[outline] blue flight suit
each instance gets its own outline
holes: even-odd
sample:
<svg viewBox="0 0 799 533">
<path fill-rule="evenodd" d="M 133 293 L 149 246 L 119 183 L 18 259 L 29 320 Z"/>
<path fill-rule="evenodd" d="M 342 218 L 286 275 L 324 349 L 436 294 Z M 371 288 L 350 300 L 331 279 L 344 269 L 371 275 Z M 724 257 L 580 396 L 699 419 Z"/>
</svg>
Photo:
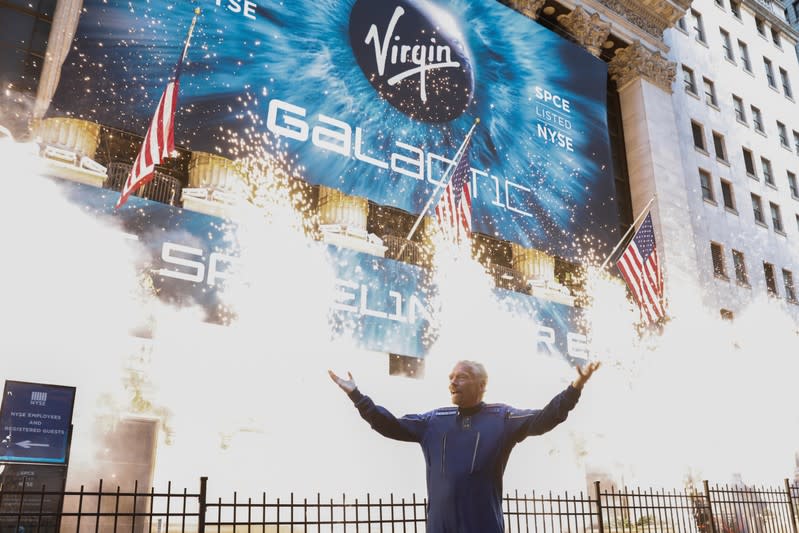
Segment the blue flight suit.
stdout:
<svg viewBox="0 0 799 533">
<path fill-rule="evenodd" d="M 422 414 L 406 415 L 399 419 L 356 389 L 349 395 L 361 415 L 377 433 L 396 440 L 419 443 L 423 449 L 427 470 L 428 508 L 427 533 L 502 533 L 504 529 L 502 510 L 502 478 L 511 451 L 516 444 L 529 436 L 543 434 L 563 422 L 580 397 L 580 391 L 570 386 L 556 396 L 542 410 L 524 410 L 501 404 L 479 404 L 471 408 L 444 407 Z"/>
</svg>

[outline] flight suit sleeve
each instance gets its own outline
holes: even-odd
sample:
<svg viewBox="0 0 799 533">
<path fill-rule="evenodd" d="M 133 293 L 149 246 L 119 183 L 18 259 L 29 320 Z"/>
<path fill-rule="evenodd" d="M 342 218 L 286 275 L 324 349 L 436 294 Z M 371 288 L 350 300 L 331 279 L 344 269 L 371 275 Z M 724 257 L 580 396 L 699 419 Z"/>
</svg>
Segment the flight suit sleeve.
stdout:
<svg viewBox="0 0 799 533">
<path fill-rule="evenodd" d="M 415 415 L 406 415 L 398 419 L 385 408 L 375 404 L 371 398 L 363 394 L 356 388 L 349 396 L 363 419 L 367 421 L 374 430 L 386 437 L 396 440 L 410 442 L 421 442 L 429 419 L 429 414 Z"/>
<path fill-rule="evenodd" d="M 529 436 L 540 435 L 549 431 L 567 419 L 568 414 L 575 406 L 580 396 L 581 391 L 569 385 L 566 389 L 557 395 L 542 409 L 534 410 L 510 409 L 507 415 L 507 420 L 513 440 L 519 442 Z"/>
</svg>

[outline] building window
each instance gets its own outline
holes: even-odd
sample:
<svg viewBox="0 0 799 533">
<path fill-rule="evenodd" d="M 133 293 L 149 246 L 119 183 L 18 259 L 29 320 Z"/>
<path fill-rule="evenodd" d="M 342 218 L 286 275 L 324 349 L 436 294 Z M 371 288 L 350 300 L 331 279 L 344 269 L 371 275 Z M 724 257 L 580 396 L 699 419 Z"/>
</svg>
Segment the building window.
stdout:
<svg viewBox="0 0 799 533">
<path fill-rule="evenodd" d="M 753 193 L 752 192 L 751 196 L 754 218 L 756 222 L 765 225 L 765 221 L 763 213 L 762 202 L 761 197 Z"/>
<path fill-rule="evenodd" d="M 770 207 L 772 222 L 773 229 L 778 232 L 782 233 L 784 232 L 781 217 L 780 207 L 772 202 L 769 202 Z"/>
<path fill-rule="evenodd" d="M 700 184 L 702 191 L 702 195 L 703 199 L 708 201 L 715 202 L 711 174 L 705 170 L 699 169 Z"/>
<path fill-rule="evenodd" d="M 767 262 L 763 263 L 765 279 L 768 293 L 772 296 L 778 296 L 774 266 Z"/>
<path fill-rule="evenodd" d="M 730 35 L 726 30 L 721 28 L 719 29 L 722 39 L 723 47 L 725 58 L 731 62 L 735 63 L 735 58 L 734 53 L 732 47 Z"/>
<path fill-rule="evenodd" d="M 703 77 L 703 81 L 705 94 L 705 99 L 707 104 L 717 107 L 718 105 L 715 89 L 714 81 Z"/>
<path fill-rule="evenodd" d="M 792 90 L 789 77 L 788 78 L 788 73 L 784 68 L 779 68 L 784 95 L 789 98 L 792 98 Z"/>
<path fill-rule="evenodd" d="M 793 131 L 794 144 L 794 148 L 797 154 L 799 155 L 799 132 Z"/>
<path fill-rule="evenodd" d="M 784 283 L 785 295 L 786 300 L 791 303 L 797 303 L 796 291 L 795 289 L 792 272 L 784 268 L 782 271 Z"/>
<path fill-rule="evenodd" d="M 724 207 L 732 211 L 736 211 L 732 186 L 731 182 L 724 180 L 720 180 L 721 188 Z"/>
<path fill-rule="evenodd" d="M 765 37 L 766 35 L 765 21 L 763 19 L 759 17 L 755 17 L 755 22 L 756 28 L 758 32 L 761 36 Z"/>
<path fill-rule="evenodd" d="M 739 97 L 735 95 L 732 96 L 736 118 L 741 123 L 747 124 L 747 120 L 746 118 L 743 100 Z"/>
<path fill-rule="evenodd" d="M 740 6 L 741 4 L 739 0 L 731 0 L 730 3 L 730 8 L 732 13 L 737 19 L 741 20 L 742 16 L 741 15 L 741 11 Z"/>
<path fill-rule="evenodd" d="M 717 132 L 713 131 L 712 134 L 714 146 L 715 154 L 718 160 L 726 162 L 727 160 L 725 144 L 723 135 Z"/>
<path fill-rule="evenodd" d="M 677 22 L 677 27 L 682 31 L 687 33 L 687 25 L 685 19 L 685 17 L 681 17 Z"/>
<path fill-rule="evenodd" d="M 796 174 L 790 171 L 787 171 L 787 178 L 791 195 L 795 199 L 799 199 L 799 185 L 797 185 L 797 179 Z"/>
<path fill-rule="evenodd" d="M 724 4 L 724 0 L 715 0 L 715 4 L 719 7 L 723 9 L 724 9 L 725 5 Z"/>
<path fill-rule="evenodd" d="M 762 115 L 760 109 L 755 106 L 750 106 L 751 112 L 753 119 L 753 123 L 756 131 L 761 133 L 765 133 L 763 123 Z"/>
<path fill-rule="evenodd" d="M 732 254 L 734 267 L 736 280 L 739 284 L 748 286 L 749 284 L 748 275 L 745 262 L 744 254 L 742 252 L 733 249 Z"/>
<path fill-rule="evenodd" d="M 791 149 L 788 141 L 788 137 L 787 130 L 785 125 L 779 121 L 776 122 L 777 125 L 778 133 L 781 145 L 786 148 Z"/>
<path fill-rule="evenodd" d="M 773 27 L 772 27 L 771 31 L 772 39 L 773 43 L 778 47 L 781 48 L 781 36 L 779 30 Z"/>
<path fill-rule="evenodd" d="M 765 73 L 767 78 L 768 84 L 771 88 L 776 88 L 776 83 L 774 75 L 772 62 L 767 58 L 764 57 L 763 60 Z"/>
<path fill-rule="evenodd" d="M 717 278 L 728 279 L 726 272 L 725 261 L 724 263 L 723 247 L 719 244 L 711 241 L 711 252 L 714 274 Z"/>
<path fill-rule="evenodd" d="M 696 39 L 699 41 L 705 43 L 706 41 L 704 28 L 701 14 L 695 10 L 691 9 L 691 13 L 694 23 L 693 30 L 694 28 Z"/>
<path fill-rule="evenodd" d="M 764 181 L 769 185 L 774 186 L 775 184 L 772 167 L 770 160 L 763 157 L 761 157 L 761 164 L 763 173 Z"/>
<path fill-rule="evenodd" d="M 691 121 L 692 132 L 694 145 L 698 150 L 706 151 L 706 147 L 703 129 L 702 125 L 694 121 Z"/>
<path fill-rule="evenodd" d="M 739 56 L 745 70 L 751 73 L 752 71 L 747 44 L 739 40 L 738 39 Z"/>
<path fill-rule="evenodd" d="M 693 70 L 683 64 L 682 68 L 683 72 L 683 76 L 685 87 L 685 91 L 689 93 L 694 95 L 698 95 L 694 74 Z"/>
<path fill-rule="evenodd" d="M 746 148 L 742 148 L 742 150 L 746 171 L 749 176 L 757 179 L 756 170 L 754 165 L 754 161 L 753 156 L 751 151 Z"/>
</svg>

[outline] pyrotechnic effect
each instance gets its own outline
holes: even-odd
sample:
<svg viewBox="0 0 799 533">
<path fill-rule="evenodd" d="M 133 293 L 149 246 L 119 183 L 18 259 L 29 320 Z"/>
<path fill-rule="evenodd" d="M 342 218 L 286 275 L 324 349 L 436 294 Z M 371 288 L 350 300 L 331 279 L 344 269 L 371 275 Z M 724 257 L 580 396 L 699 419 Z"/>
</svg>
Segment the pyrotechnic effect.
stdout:
<svg viewBox="0 0 799 533">
<path fill-rule="evenodd" d="M 0 218 L 11 260 L 0 262 L 0 275 L 7 283 L 4 297 L 6 332 L 0 338 L 4 378 L 55 383 L 78 387 L 70 482 L 87 479 L 103 451 L 95 448 L 100 433 L 127 411 L 162 419 L 157 453 L 155 484 L 195 487 L 200 475 L 209 475 L 211 493 L 271 494 L 408 494 L 424 492 L 424 461 L 416 445 L 389 441 L 372 431 L 326 374 L 327 367 L 343 375 L 350 369 L 361 389 L 398 415 L 448 405 L 446 376 L 457 358 L 484 361 L 489 373 L 487 401 L 539 408 L 570 382 L 576 373 L 563 359 L 539 352 L 530 317 L 512 314 L 498 302 L 489 276 L 463 247 L 436 246 L 434 322 L 438 328 L 422 380 L 388 376 L 386 354 L 361 351 L 342 339 L 332 340 L 329 315 L 335 292 L 334 277 L 321 244 L 307 237 L 307 220 L 268 164 L 260 168 L 254 195 L 242 204 L 231 239 L 237 243 L 241 261 L 223 296 L 234 317 L 228 327 L 203 323 L 199 310 L 170 308 L 153 298 L 136 267 L 137 245 L 62 198 L 23 146 L 4 142 L 3 157 L 17 171 L 1 201 Z M 620 282 L 591 274 L 587 288 L 594 304 L 587 312 L 594 352 L 604 365 L 586 387 L 582 399 L 565 424 L 550 433 L 518 445 L 507 468 L 505 489 L 584 489 L 586 468 L 627 484 L 679 487 L 689 476 L 727 482 L 739 473 L 743 481 L 776 483 L 792 473 L 799 421 L 793 394 L 799 348 L 795 324 L 773 299 L 755 302 L 733 322 L 724 322 L 697 309 L 671 309 L 673 319 L 659 335 L 639 336 L 634 326 L 637 317 Z M 151 339 L 131 339 L 129 329 L 148 320 L 155 324 Z"/>
</svg>

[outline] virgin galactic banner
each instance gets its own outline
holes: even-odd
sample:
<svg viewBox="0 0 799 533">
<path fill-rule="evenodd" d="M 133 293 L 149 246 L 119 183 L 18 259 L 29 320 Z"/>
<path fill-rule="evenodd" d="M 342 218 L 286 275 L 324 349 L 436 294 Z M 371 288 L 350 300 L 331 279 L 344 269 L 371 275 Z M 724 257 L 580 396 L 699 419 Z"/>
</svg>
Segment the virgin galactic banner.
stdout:
<svg viewBox="0 0 799 533">
<path fill-rule="evenodd" d="M 231 221 L 132 196 L 129 200 L 130 207 L 118 210 L 113 208 L 119 193 L 108 190 L 56 179 L 68 199 L 93 216 L 121 229 L 120 239 L 126 238 L 134 241 L 145 250 L 138 266 L 152 281 L 156 296 L 170 305 L 203 309 L 205 322 L 226 325 L 237 318 L 225 291 L 241 270 L 244 259 L 238 251 L 237 225 Z M 434 323 L 436 287 L 431 281 L 429 271 L 410 264 L 320 243 L 315 245 L 326 246 L 325 254 L 331 269 L 334 297 L 329 301 L 332 338 L 350 338 L 355 345 L 367 350 L 419 357 L 425 357 L 438 336 Z M 496 298 L 509 311 L 529 322 L 532 351 L 573 359 L 588 359 L 580 309 L 518 293 L 496 289 Z M 279 280 L 294 290 L 298 301 L 307 300 L 307 287 L 299 270 L 296 277 Z M 275 256 L 274 261 L 291 260 Z"/>
<path fill-rule="evenodd" d="M 448 167 L 471 126 L 479 119 L 470 151 L 474 231 L 575 260 L 589 246 L 603 256 L 617 239 L 617 221 L 606 118 L 607 64 L 528 18 L 494 0 L 207 0 L 201 2 L 171 1 L 85 0 L 73 47 L 65 63 L 49 115 L 78 117 L 143 135 L 181 52 L 195 6 L 202 10 L 181 77 L 175 139 L 180 147 L 238 158 L 264 149 L 282 158 L 289 169 L 312 184 L 320 184 L 415 214 L 420 213 Z"/>
</svg>

